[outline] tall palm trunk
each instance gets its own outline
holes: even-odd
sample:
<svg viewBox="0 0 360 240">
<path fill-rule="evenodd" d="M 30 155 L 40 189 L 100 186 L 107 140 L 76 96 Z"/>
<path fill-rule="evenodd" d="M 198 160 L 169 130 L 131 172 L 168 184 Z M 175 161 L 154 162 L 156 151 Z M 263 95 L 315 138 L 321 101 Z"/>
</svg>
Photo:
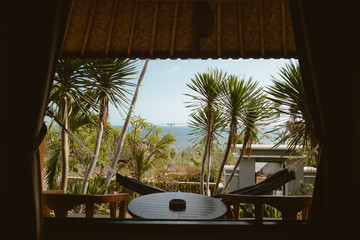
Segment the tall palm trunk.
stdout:
<svg viewBox="0 0 360 240">
<path fill-rule="evenodd" d="M 211 135 L 211 138 L 209 142 L 209 149 L 207 157 L 208 157 L 207 163 L 208 162 L 207 169 L 207 173 L 206 190 L 206 195 L 209 196 L 210 196 L 210 187 L 209 187 L 211 171 L 211 160 L 213 148 L 213 140 Z"/>
<path fill-rule="evenodd" d="M 207 154 L 210 152 L 208 151 L 209 147 L 210 138 L 209 133 L 206 138 L 206 141 L 203 154 L 202 160 L 202 164 L 200 176 L 200 193 L 203 194 L 205 193 L 204 184 L 205 166 L 206 164 Z"/>
<path fill-rule="evenodd" d="M 100 156 L 99 155 L 101 144 L 102 139 L 106 122 L 107 122 L 108 116 L 108 102 L 107 97 L 103 96 L 100 101 L 100 113 L 97 132 L 94 149 L 93 152 L 96 157 Z M 81 194 L 86 194 L 89 182 L 89 177 L 93 174 L 96 164 L 97 160 L 93 155 L 89 164 L 86 172 L 84 178 L 83 184 L 81 190 Z"/>
<path fill-rule="evenodd" d="M 61 127 L 61 175 L 60 190 L 64 190 L 64 192 L 66 192 L 68 179 L 69 165 L 69 138 L 67 133 L 65 129 Z M 61 100 L 60 109 L 60 116 L 66 129 L 69 129 L 69 122 L 68 107 L 68 103 L 66 99 Z"/>
<path fill-rule="evenodd" d="M 207 134 L 205 146 L 202 161 L 202 165 L 200 179 L 200 192 L 201 194 L 205 194 L 204 185 L 205 172 L 206 160 L 207 160 L 209 164 L 210 157 L 211 151 L 212 136 L 213 132 L 213 110 L 211 105 L 208 105 L 207 108 Z M 207 190 L 208 188 L 208 180 L 207 182 Z M 207 192 L 208 194 L 208 189 Z"/>
<path fill-rule="evenodd" d="M 247 146 L 250 140 L 250 132 L 248 131 L 245 132 L 244 140 L 241 152 L 239 157 L 238 158 L 233 170 L 227 182 L 222 191 L 223 194 L 226 189 L 227 189 L 231 181 L 234 176 L 236 171 L 239 166 L 239 165 L 243 158 L 244 154 L 246 150 L 246 146 Z"/>
<path fill-rule="evenodd" d="M 224 154 L 219 171 L 219 172 L 215 186 L 213 195 L 214 194 L 217 194 L 218 188 L 222 175 L 223 170 L 225 165 L 226 165 L 228 156 L 230 152 L 230 151 L 234 136 L 235 136 L 235 124 L 232 123 L 230 126 L 230 130 L 228 139 L 226 147 Z"/>
<path fill-rule="evenodd" d="M 120 137 L 119 141 L 116 148 L 114 157 L 111 161 L 111 168 L 115 170 L 118 160 L 122 151 L 123 146 L 125 141 L 127 132 L 135 105 L 137 100 L 140 87 L 142 83 L 144 77 L 146 73 L 147 69 L 150 59 L 146 59 L 145 63 L 139 78 L 138 81 L 137 85 L 127 116 L 126 120 L 125 120 L 123 128 Z M 108 171 L 106 179 L 104 185 L 104 187 L 108 187 L 110 184 L 112 176 L 113 178 L 113 173 L 109 171 Z M 106 189 L 105 194 L 108 193 Z"/>
</svg>

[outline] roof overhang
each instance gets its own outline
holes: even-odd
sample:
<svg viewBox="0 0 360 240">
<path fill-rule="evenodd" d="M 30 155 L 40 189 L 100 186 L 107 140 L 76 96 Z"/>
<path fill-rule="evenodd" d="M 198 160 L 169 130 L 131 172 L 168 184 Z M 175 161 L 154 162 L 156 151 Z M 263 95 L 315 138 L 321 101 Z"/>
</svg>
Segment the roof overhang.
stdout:
<svg viewBox="0 0 360 240">
<path fill-rule="evenodd" d="M 204 59 L 211 58 L 215 59 L 220 58 L 296 58 L 296 50 L 291 18 L 287 0 L 145 0 L 72 0 L 63 42 L 60 57 L 81 57 L 98 58 L 111 57 L 128 58 L 175 59 L 200 58 Z"/>
</svg>

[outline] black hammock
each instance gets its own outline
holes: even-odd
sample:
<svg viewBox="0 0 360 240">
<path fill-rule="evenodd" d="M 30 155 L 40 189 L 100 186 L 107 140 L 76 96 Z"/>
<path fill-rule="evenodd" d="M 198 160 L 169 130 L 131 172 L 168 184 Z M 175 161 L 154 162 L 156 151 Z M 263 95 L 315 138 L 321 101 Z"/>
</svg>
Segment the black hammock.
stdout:
<svg viewBox="0 0 360 240">
<path fill-rule="evenodd" d="M 229 192 L 227 194 L 251 195 L 260 195 L 269 193 L 274 190 L 282 186 L 286 183 L 290 181 L 295 179 L 295 173 L 293 170 L 289 171 L 288 169 L 283 169 L 264 180 L 260 182 L 250 186 Z M 165 192 L 165 191 L 148 185 L 135 179 L 130 178 L 122 175 L 116 172 L 116 182 L 128 189 L 143 195 L 155 193 Z M 221 198 L 221 194 L 212 196 L 216 198 Z"/>
</svg>

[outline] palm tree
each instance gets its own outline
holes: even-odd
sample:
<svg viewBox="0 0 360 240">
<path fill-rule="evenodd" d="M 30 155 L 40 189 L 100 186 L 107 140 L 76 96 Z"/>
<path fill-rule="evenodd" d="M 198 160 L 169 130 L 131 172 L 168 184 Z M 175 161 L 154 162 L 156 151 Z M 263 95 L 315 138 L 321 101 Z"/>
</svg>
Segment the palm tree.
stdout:
<svg viewBox="0 0 360 240">
<path fill-rule="evenodd" d="M 136 84 L 132 83 L 130 76 L 136 74 L 137 61 L 114 59 L 100 59 L 98 60 L 90 61 L 85 66 L 84 76 L 92 80 L 91 84 L 92 90 L 92 96 L 99 106 L 99 117 L 97 133 L 93 152 L 95 156 L 99 155 L 102 137 L 108 120 L 109 103 L 110 103 L 117 107 L 125 108 L 130 103 L 126 95 L 131 93 L 129 89 L 136 86 Z M 92 175 L 96 165 L 97 160 L 93 155 L 87 168 L 81 190 L 81 194 L 86 194 L 90 176 Z"/>
<path fill-rule="evenodd" d="M 206 193 L 209 193 L 210 171 L 211 167 L 211 163 L 213 148 L 213 142 L 218 140 L 219 137 L 222 137 L 221 134 L 223 132 L 226 121 L 221 111 L 217 108 L 214 109 L 212 117 L 213 117 L 213 129 L 212 133 L 209 138 L 207 137 L 208 131 L 207 132 L 208 126 L 208 116 L 206 113 L 206 108 L 199 108 L 190 115 L 190 120 L 188 126 L 192 128 L 189 134 L 195 136 L 191 141 L 204 142 L 204 149 L 208 149 L 208 151 L 204 151 L 203 160 L 208 162 L 206 176 Z M 202 174 L 199 178 L 201 179 Z"/>
<path fill-rule="evenodd" d="M 60 139 L 58 139 L 58 134 L 56 129 L 53 130 L 53 120 L 48 127 L 49 131 L 46 137 L 47 148 L 49 149 L 49 157 L 46 163 L 45 172 L 45 178 L 49 189 L 55 189 L 56 185 L 56 179 L 60 173 L 61 157 L 61 147 Z M 90 118 L 82 112 L 78 105 L 74 103 L 72 107 L 71 116 L 71 120 L 69 126 L 69 130 L 75 133 L 80 127 L 87 125 L 91 125 L 95 123 L 91 119 L 95 117 Z M 84 108 L 90 109 L 90 104 Z M 69 149 L 71 149 L 71 140 L 69 144 Z M 56 118 L 60 118 L 56 113 L 55 116 Z M 55 112 L 52 108 L 50 112 Z M 47 116 L 51 117 L 50 115 Z"/>
<path fill-rule="evenodd" d="M 263 88 L 258 88 L 257 90 L 253 91 L 248 100 L 244 108 L 241 112 L 240 120 L 245 127 L 242 133 L 244 137 L 241 152 L 238 158 L 234 168 L 227 182 L 222 191 L 223 192 L 226 190 L 242 160 L 246 152 L 250 158 L 251 151 L 251 147 L 252 143 L 258 141 L 257 135 L 259 126 L 262 124 L 266 124 L 269 120 L 273 113 L 269 110 L 270 108 L 270 102 L 266 98 L 261 92 Z"/>
<path fill-rule="evenodd" d="M 226 73 L 224 73 L 220 70 L 216 69 L 214 70 L 210 70 L 206 73 L 197 73 L 194 78 L 191 79 L 191 83 L 186 85 L 198 95 L 188 94 L 184 95 L 191 97 L 194 102 L 186 107 L 192 107 L 194 112 L 200 109 L 205 109 L 206 119 L 206 135 L 205 146 L 202 159 L 202 163 L 200 179 L 200 193 L 204 195 L 204 174 L 205 170 L 206 158 L 208 161 L 208 168 L 210 168 L 211 160 L 210 156 L 211 146 L 212 138 L 213 140 L 215 122 L 214 119 L 214 114 L 216 106 L 218 102 L 221 91 L 221 87 L 220 86 L 226 77 Z"/>
<path fill-rule="evenodd" d="M 238 137 L 237 133 L 240 123 L 241 114 L 244 109 L 246 102 L 253 91 L 255 91 L 257 83 L 252 82 L 252 77 L 248 80 L 243 78 L 239 80 L 240 79 L 232 74 L 222 86 L 222 96 L 221 101 L 225 118 L 229 127 L 229 134 L 227 143 L 222 161 L 214 190 L 215 195 L 217 192 L 219 183 L 222 176 L 223 169 L 227 161 L 228 156 L 230 152 L 231 146 L 236 144 L 236 141 Z"/>
<path fill-rule="evenodd" d="M 126 118 L 124 124 L 119 140 L 116 147 L 114 156 L 111 161 L 111 169 L 115 169 L 119 158 L 123 148 L 125 141 L 128 129 L 137 100 L 140 88 L 145 75 L 147 70 L 148 65 L 150 61 L 150 59 L 146 59 L 141 73 L 140 75 L 137 83 L 135 92 Z M 113 178 L 113 173 L 109 171 L 108 170 L 104 186 L 107 188 L 110 184 L 112 176 Z M 105 195 L 107 192 L 106 190 Z"/>
<path fill-rule="evenodd" d="M 70 118 L 72 110 L 72 107 L 75 103 L 85 114 L 86 112 L 83 106 L 85 101 L 87 100 L 83 93 L 85 84 L 84 80 L 81 77 L 85 61 L 80 59 L 60 59 L 57 64 L 53 87 L 50 96 L 51 105 L 56 103 L 59 119 L 68 130 L 70 123 Z M 62 127 L 61 132 L 61 178 L 60 189 L 66 191 L 69 166 L 69 140 L 67 132 Z"/>
<path fill-rule="evenodd" d="M 314 135 L 314 126 L 311 114 L 310 113 L 301 75 L 299 63 L 298 65 L 293 62 L 288 63 L 285 67 L 281 68 L 279 73 L 280 79 L 272 78 L 273 86 L 269 86 L 266 92 L 269 94 L 268 99 L 274 102 L 278 106 L 274 109 L 281 114 L 287 115 L 289 119 L 286 124 L 286 134 L 278 141 L 277 145 L 287 143 L 289 148 L 293 150 L 298 146 L 302 146 L 303 149 L 315 156 L 315 164 L 317 165 L 320 155 L 320 151 L 318 142 Z"/>
</svg>

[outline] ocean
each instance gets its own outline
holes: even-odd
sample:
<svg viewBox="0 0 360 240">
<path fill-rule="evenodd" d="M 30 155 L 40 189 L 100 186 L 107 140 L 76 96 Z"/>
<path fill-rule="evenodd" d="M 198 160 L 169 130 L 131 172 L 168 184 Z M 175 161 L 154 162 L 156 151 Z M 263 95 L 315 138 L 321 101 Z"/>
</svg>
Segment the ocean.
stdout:
<svg viewBox="0 0 360 240">
<path fill-rule="evenodd" d="M 194 137 L 188 134 L 191 132 L 191 128 L 187 126 L 182 125 L 180 126 L 173 125 L 170 129 L 170 125 L 158 125 L 157 127 L 161 129 L 162 129 L 162 134 L 166 134 L 170 133 L 176 137 L 176 142 L 174 143 L 174 147 L 178 149 L 183 149 L 194 144 L 191 140 Z M 265 135 L 261 133 L 259 135 L 261 145 L 262 144 L 270 144 L 270 145 L 274 144 L 274 139 L 276 138 L 276 134 L 267 134 L 267 137 L 263 136 Z M 227 143 L 228 134 L 224 133 L 222 138 L 218 139 L 220 143 L 221 144 L 225 146 L 226 141 Z M 267 128 L 262 131 L 262 132 L 266 132 L 271 130 L 271 128 Z M 122 126 L 114 126 L 117 127 L 122 128 Z"/>
</svg>

